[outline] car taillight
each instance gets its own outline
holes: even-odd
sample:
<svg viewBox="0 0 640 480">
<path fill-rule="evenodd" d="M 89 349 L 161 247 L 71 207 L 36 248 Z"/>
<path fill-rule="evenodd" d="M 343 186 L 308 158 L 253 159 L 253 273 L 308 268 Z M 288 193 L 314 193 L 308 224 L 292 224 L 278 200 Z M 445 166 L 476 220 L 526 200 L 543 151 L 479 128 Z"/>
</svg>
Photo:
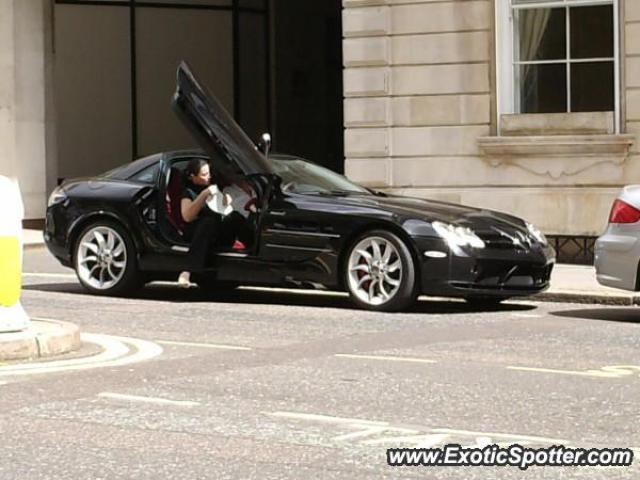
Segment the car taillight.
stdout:
<svg viewBox="0 0 640 480">
<path fill-rule="evenodd" d="M 609 219 L 609 223 L 615 223 L 622 224 L 635 223 L 640 221 L 640 211 L 634 207 L 619 199 L 616 199 L 612 207 Z"/>
</svg>

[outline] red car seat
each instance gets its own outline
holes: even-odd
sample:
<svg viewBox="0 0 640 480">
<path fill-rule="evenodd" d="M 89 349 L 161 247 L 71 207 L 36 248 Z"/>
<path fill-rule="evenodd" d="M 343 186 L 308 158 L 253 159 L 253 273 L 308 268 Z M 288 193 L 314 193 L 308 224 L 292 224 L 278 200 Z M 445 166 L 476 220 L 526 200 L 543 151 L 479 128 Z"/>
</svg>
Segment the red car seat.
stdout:
<svg viewBox="0 0 640 480">
<path fill-rule="evenodd" d="M 169 221 L 181 236 L 185 222 L 181 213 L 181 197 L 183 186 L 182 172 L 176 168 L 171 168 L 166 190 L 166 208 Z"/>
</svg>

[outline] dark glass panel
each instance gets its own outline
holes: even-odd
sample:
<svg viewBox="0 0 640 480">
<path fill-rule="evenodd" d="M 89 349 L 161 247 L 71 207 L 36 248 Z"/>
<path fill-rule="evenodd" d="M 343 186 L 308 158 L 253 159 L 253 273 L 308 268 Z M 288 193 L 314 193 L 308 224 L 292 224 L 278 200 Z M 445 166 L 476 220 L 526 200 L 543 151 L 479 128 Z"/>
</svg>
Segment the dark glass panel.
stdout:
<svg viewBox="0 0 640 480">
<path fill-rule="evenodd" d="M 613 57 L 614 53 L 613 20 L 613 6 L 609 5 L 603 6 L 594 6 L 574 8 L 570 8 L 571 34 L 570 42 L 571 44 L 571 58 L 594 58 Z"/>
<path fill-rule="evenodd" d="M 552 60 L 556 60 L 566 58 L 566 8 L 545 9 L 529 9 L 517 12 L 518 23 L 519 61 Z"/>
<path fill-rule="evenodd" d="M 239 104 L 236 119 L 241 126 L 252 140 L 257 141 L 261 134 L 268 131 L 268 107 L 269 97 L 267 77 L 267 64 L 268 58 L 266 28 L 267 15 L 262 13 L 242 12 L 239 15 L 239 39 L 238 43 L 239 77 L 236 85 L 239 90 Z"/>
<path fill-rule="evenodd" d="M 266 7 L 266 1 L 264 0 L 239 0 L 239 5 L 242 9 L 242 7 L 248 8 L 265 9 Z"/>
<path fill-rule="evenodd" d="M 197 6 L 232 7 L 232 0 L 136 0 L 136 4 L 143 7 L 145 3 L 157 4 L 160 3 L 165 4 L 169 4 L 181 6 Z"/>
<path fill-rule="evenodd" d="M 614 67 L 613 62 L 595 62 L 593 63 L 579 63 L 571 65 L 571 102 L 572 106 L 571 110 L 577 112 L 600 111 L 614 111 Z"/>
<path fill-rule="evenodd" d="M 57 153 L 58 157 L 58 176 L 63 178 L 95 175 L 132 159 L 131 87 L 130 66 L 130 18 L 128 9 L 108 6 L 58 4 L 55 8 L 55 49 L 54 89 L 56 104 Z"/>
<path fill-rule="evenodd" d="M 141 155 L 167 150 L 193 147 L 198 145 L 169 106 L 176 85 L 176 68 L 182 60 L 186 61 L 193 70 L 202 84 L 232 113 L 234 96 L 232 15 L 231 11 L 160 8 L 139 8 L 136 15 L 136 60 L 137 86 L 138 150 Z"/>
<path fill-rule="evenodd" d="M 545 64 L 543 65 L 526 65 L 518 67 L 520 70 L 520 91 L 521 113 L 548 113 L 567 112 L 566 64 Z"/>
</svg>

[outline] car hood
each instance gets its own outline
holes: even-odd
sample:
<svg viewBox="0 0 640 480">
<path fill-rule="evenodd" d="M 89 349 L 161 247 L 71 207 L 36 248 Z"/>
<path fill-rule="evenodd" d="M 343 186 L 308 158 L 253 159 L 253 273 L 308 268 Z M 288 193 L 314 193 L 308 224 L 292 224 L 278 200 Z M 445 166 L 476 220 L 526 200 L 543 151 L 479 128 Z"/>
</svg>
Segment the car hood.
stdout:
<svg viewBox="0 0 640 480">
<path fill-rule="evenodd" d="M 198 143 L 207 153 L 214 168 L 229 173 L 240 171 L 246 175 L 255 174 L 273 174 L 272 168 L 265 156 L 257 149 L 251 140 L 217 99 L 200 84 L 186 63 L 182 61 L 177 70 L 176 91 L 173 98 L 172 107 L 180 119 Z"/>
<path fill-rule="evenodd" d="M 402 220 L 422 220 L 428 222 L 438 221 L 468 227 L 476 231 L 493 231 L 497 229 L 505 229 L 512 232 L 516 230 L 526 233 L 527 229 L 525 222 L 520 218 L 507 214 L 490 210 L 477 208 L 456 204 L 426 199 L 389 195 L 348 195 L 342 198 L 344 202 L 381 209 L 394 214 Z"/>
</svg>

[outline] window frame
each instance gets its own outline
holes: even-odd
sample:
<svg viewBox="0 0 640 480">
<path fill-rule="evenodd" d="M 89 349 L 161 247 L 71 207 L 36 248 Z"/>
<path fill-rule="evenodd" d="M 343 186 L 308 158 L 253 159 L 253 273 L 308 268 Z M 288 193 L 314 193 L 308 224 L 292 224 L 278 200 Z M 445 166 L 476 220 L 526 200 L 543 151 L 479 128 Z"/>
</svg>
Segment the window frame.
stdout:
<svg viewBox="0 0 640 480">
<path fill-rule="evenodd" d="M 561 8 L 612 5 L 613 11 L 613 29 L 614 111 L 614 133 L 619 134 L 621 129 L 620 68 L 620 0 L 539 0 L 516 4 L 511 0 L 497 0 L 496 13 L 496 40 L 497 117 L 498 134 L 500 134 L 501 126 L 500 115 L 505 114 L 526 114 L 519 111 L 519 105 L 520 101 L 517 82 L 518 78 L 516 72 L 517 66 L 524 64 L 534 65 L 539 64 L 563 64 L 568 65 L 567 86 L 567 111 L 557 113 L 571 113 L 571 88 L 570 65 L 577 63 L 586 63 L 598 60 L 610 62 L 612 57 L 601 58 L 577 59 L 571 59 L 569 36 L 570 32 L 570 16 L 566 15 L 567 28 L 565 33 L 567 37 L 566 59 L 550 61 L 522 61 L 516 60 L 516 38 L 515 11 L 542 8 Z"/>
</svg>

